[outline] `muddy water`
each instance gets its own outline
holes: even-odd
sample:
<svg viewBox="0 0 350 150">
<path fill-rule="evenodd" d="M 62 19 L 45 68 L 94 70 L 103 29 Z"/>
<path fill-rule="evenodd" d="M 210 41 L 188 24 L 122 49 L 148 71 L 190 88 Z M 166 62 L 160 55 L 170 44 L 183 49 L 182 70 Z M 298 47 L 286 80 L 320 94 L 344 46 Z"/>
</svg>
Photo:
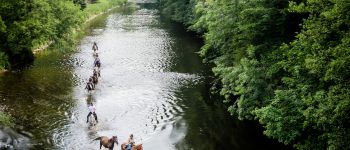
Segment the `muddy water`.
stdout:
<svg viewBox="0 0 350 150">
<path fill-rule="evenodd" d="M 202 44 L 201 40 L 194 35 L 185 31 L 182 26 L 161 17 L 154 4 L 140 4 L 137 10 L 118 10 L 95 20 L 91 23 L 90 34 L 83 38 L 76 52 L 64 55 L 53 53 L 37 57 L 34 67 L 24 71 L 9 73 L 0 76 L 0 109 L 7 112 L 16 118 L 16 130 L 31 139 L 31 149 L 82 149 L 86 150 L 99 149 L 99 142 L 91 140 L 99 136 L 110 136 L 117 135 L 120 143 L 126 141 L 130 133 L 134 134 L 136 143 L 142 143 L 145 149 L 160 150 L 183 149 L 201 149 L 205 150 L 228 149 L 285 149 L 279 145 L 263 136 L 260 128 L 253 123 L 238 121 L 227 114 L 226 109 L 220 102 L 208 94 L 210 85 L 208 72 L 209 68 L 202 64 L 201 60 L 195 52 L 199 50 Z M 91 48 L 94 41 L 98 43 L 99 48 L 98 53 L 102 63 L 101 72 L 101 77 L 95 91 L 88 93 L 84 88 L 88 78 L 92 75 L 94 57 Z M 87 105 L 91 102 L 95 104 L 99 122 L 95 127 L 86 123 Z M 116 149 L 121 149 L 118 145 Z"/>
</svg>

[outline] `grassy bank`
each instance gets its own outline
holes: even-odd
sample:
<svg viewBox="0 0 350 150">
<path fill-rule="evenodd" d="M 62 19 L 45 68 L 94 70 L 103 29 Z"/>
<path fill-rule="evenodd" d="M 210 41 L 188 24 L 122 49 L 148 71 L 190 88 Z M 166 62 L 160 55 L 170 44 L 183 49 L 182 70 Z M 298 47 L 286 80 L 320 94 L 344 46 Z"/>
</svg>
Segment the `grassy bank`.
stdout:
<svg viewBox="0 0 350 150">
<path fill-rule="evenodd" d="M 113 7 L 117 6 L 124 5 L 127 3 L 127 0 L 100 0 L 96 3 L 88 5 L 88 7 L 84 10 L 90 17 L 94 15 L 98 14 L 102 12 L 104 12 L 108 10 Z"/>
</svg>

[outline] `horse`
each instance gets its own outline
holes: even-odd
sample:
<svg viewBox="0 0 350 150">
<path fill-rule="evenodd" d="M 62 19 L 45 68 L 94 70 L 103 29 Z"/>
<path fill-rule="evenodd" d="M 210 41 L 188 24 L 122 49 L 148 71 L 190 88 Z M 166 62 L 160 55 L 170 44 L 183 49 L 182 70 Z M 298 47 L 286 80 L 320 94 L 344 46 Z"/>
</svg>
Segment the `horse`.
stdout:
<svg viewBox="0 0 350 150">
<path fill-rule="evenodd" d="M 142 144 L 133 144 L 132 149 L 133 150 L 143 150 Z M 126 148 L 127 142 L 123 142 L 125 143 L 121 144 L 121 150 L 126 150 Z"/>
<path fill-rule="evenodd" d="M 90 81 L 89 81 L 86 86 L 85 89 L 89 90 L 87 91 L 89 92 L 93 90 L 94 90 L 95 86 L 94 88 L 94 84 Z"/>
<path fill-rule="evenodd" d="M 94 42 L 93 45 L 92 49 L 94 52 L 99 49 L 98 48 L 98 47 L 96 42 Z"/>
<path fill-rule="evenodd" d="M 93 140 L 100 140 L 100 150 L 102 147 L 102 145 L 106 148 L 110 149 L 108 150 L 113 150 L 114 146 L 114 144 L 115 142 L 118 146 L 118 141 L 117 136 L 111 136 L 113 137 L 109 139 L 107 136 L 103 136 L 99 137 Z"/>
<path fill-rule="evenodd" d="M 101 71 L 97 68 L 94 68 L 93 72 L 93 76 L 101 77 L 100 72 Z"/>
<path fill-rule="evenodd" d="M 94 115 L 95 115 L 97 114 L 94 114 L 90 115 L 88 120 L 90 121 L 88 122 L 90 126 L 95 126 L 97 123 L 96 119 Z"/>
<path fill-rule="evenodd" d="M 96 85 L 98 83 L 98 79 L 97 74 L 95 76 L 95 73 L 92 77 L 92 82 Z"/>
<path fill-rule="evenodd" d="M 93 57 L 95 57 L 95 59 L 98 55 L 98 53 L 94 51 L 93 53 Z"/>
</svg>

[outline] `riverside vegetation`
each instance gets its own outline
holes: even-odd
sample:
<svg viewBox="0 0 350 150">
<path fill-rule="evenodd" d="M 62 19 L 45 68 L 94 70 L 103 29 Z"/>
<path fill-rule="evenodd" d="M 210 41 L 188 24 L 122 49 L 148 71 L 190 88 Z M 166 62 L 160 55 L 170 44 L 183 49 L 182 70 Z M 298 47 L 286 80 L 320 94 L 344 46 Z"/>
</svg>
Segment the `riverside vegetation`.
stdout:
<svg viewBox="0 0 350 150">
<path fill-rule="evenodd" d="M 51 43 L 56 43 L 51 45 L 57 49 L 59 49 L 66 44 L 72 47 L 76 41 L 77 32 L 85 21 L 91 17 L 112 7 L 121 4 L 125 4 L 127 0 L 92 0 L 88 1 L 82 0 L 7 0 L 0 0 L 0 70 L 9 69 L 20 68 L 32 63 L 34 59 L 33 50 L 36 49 L 41 49 L 41 47 L 45 47 Z"/>
<path fill-rule="evenodd" d="M 190 29 L 203 35 L 205 44 L 199 52 L 206 62 L 214 63 L 213 71 L 219 80 L 212 90 L 219 92 L 224 98 L 224 102 L 229 105 L 228 111 L 241 119 L 257 120 L 264 128 L 264 134 L 275 139 L 287 145 L 292 145 L 298 149 L 349 149 L 350 141 L 350 77 L 350 1 L 346 0 L 158 0 L 163 14 L 169 16 L 174 20 L 182 23 Z"/>
<path fill-rule="evenodd" d="M 3 112 L 0 111 L 0 127 L 4 126 L 13 127 L 14 126 L 13 119 L 12 120 L 11 116 L 8 115 L 3 113 Z"/>
</svg>

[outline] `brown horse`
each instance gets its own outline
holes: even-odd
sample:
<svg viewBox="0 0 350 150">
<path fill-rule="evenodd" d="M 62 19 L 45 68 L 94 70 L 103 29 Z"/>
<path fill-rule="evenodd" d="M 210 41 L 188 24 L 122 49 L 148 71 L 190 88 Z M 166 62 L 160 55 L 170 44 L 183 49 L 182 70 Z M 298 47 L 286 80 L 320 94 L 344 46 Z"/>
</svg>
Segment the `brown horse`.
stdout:
<svg viewBox="0 0 350 150">
<path fill-rule="evenodd" d="M 90 78 L 92 78 L 92 82 L 95 84 L 99 83 L 98 82 L 98 78 L 97 74 L 95 74 Z"/>
<path fill-rule="evenodd" d="M 142 144 L 135 144 L 132 146 L 132 150 L 143 150 Z M 123 142 L 125 143 L 121 144 L 121 150 L 126 150 L 126 148 L 125 148 L 127 144 L 127 142 Z"/>
<path fill-rule="evenodd" d="M 109 138 L 105 136 L 100 136 L 102 137 L 99 137 L 93 140 L 100 140 L 100 150 L 102 147 L 102 145 L 106 148 L 110 149 L 108 150 L 113 150 L 114 146 L 114 144 L 115 142 L 118 146 L 118 141 L 117 136 L 111 136 L 113 137 L 109 139 Z"/>
<path fill-rule="evenodd" d="M 93 72 L 93 76 L 101 77 L 100 72 L 101 71 L 97 68 L 94 68 Z"/>
</svg>

